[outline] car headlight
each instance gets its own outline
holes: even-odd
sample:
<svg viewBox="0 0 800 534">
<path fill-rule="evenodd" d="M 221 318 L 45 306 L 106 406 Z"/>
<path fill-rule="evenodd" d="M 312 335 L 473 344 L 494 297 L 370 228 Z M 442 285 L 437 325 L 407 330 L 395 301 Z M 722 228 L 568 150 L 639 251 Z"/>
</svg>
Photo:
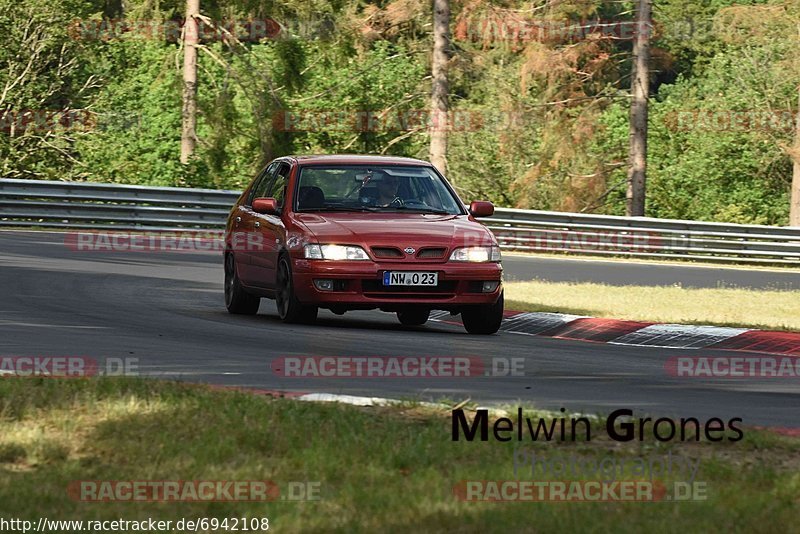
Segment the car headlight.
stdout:
<svg viewBox="0 0 800 534">
<path fill-rule="evenodd" d="M 501 254 L 499 246 L 477 246 L 475 247 L 464 247 L 455 249 L 450 256 L 450 261 L 467 262 L 501 262 Z"/>
<path fill-rule="evenodd" d="M 364 250 L 358 246 L 347 246 L 331 244 L 320 245 L 318 244 L 309 244 L 304 247 L 306 259 L 343 260 L 357 261 L 370 259 Z"/>
</svg>

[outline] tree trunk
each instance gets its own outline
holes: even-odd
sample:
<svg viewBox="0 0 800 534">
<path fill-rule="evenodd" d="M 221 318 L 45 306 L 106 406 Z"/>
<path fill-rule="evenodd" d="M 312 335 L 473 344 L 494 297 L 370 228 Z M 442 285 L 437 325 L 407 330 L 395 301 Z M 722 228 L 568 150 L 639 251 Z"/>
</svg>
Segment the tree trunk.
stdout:
<svg viewBox="0 0 800 534">
<path fill-rule="evenodd" d="M 793 171 L 791 189 L 790 209 L 789 220 L 789 225 L 792 226 L 800 227 L 800 107 L 797 112 L 796 124 L 794 150 L 791 152 L 793 163 Z M 798 98 L 798 105 L 800 106 L 800 92 Z"/>
<path fill-rule="evenodd" d="M 631 216 L 644 216 L 645 212 L 648 111 L 650 46 L 651 18 L 651 7 L 650 0 L 638 0 L 637 7 L 636 27 L 633 50 L 634 59 L 631 84 L 630 133 L 629 166 L 626 200 L 626 215 Z"/>
<path fill-rule="evenodd" d="M 449 108 L 448 97 L 449 87 L 447 73 L 449 57 L 449 33 L 450 11 L 449 0 L 433 0 L 434 21 L 433 25 L 434 43 L 432 62 L 432 76 L 433 80 L 431 100 L 430 133 L 430 161 L 441 173 L 446 175 L 447 171 L 447 158 L 446 160 L 448 130 L 449 126 L 448 113 Z"/>
<path fill-rule="evenodd" d="M 187 0 L 186 7 L 186 19 L 183 38 L 184 48 L 182 124 L 181 151 L 180 162 L 187 165 L 194 152 L 196 143 L 197 83 L 197 44 L 199 39 L 198 30 L 199 0 Z"/>
</svg>

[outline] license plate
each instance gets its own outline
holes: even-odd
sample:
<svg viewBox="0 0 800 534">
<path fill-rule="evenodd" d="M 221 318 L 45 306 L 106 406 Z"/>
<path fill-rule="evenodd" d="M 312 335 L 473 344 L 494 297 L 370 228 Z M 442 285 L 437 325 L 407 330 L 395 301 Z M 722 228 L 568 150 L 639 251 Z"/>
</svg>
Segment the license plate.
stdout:
<svg viewBox="0 0 800 534">
<path fill-rule="evenodd" d="M 438 283 L 438 273 L 434 272 L 399 271 L 385 271 L 383 274 L 383 286 L 436 286 Z"/>
</svg>

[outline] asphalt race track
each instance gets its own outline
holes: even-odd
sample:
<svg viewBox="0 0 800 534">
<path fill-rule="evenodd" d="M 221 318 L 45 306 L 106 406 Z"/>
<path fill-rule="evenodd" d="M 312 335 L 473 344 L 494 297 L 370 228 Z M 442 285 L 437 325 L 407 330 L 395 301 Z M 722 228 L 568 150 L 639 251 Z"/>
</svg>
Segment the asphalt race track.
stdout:
<svg viewBox="0 0 800 534">
<path fill-rule="evenodd" d="M 140 373 L 168 378 L 280 390 L 421 399 L 471 399 L 483 403 L 528 404 L 590 412 L 629 407 L 637 412 L 679 417 L 742 417 L 745 425 L 798 426 L 799 379 L 686 379 L 670 377 L 664 371 L 664 362 L 673 355 L 732 355 L 722 351 L 627 347 L 502 333 L 492 336 L 469 336 L 458 326 L 433 321 L 420 328 L 401 327 L 393 315 L 377 312 L 353 312 L 340 317 L 322 310 L 317 326 L 285 325 L 278 320 L 272 301 L 263 300 L 258 317 L 229 316 L 223 305 L 221 254 L 211 253 L 79 252 L 64 246 L 64 233 L 0 231 L 0 356 L 88 356 L 96 359 L 138 357 Z M 272 372 L 270 365 L 275 358 L 296 355 L 333 356 L 434 356 L 525 357 L 525 376 L 436 379 L 392 378 L 282 378 Z M 778 272 L 510 257 L 504 262 L 510 279 L 538 278 L 660 285 L 682 282 L 686 285 L 713 287 L 719 284 L 759 287 L 800 288 L 800 273 Z"/>
</svg>

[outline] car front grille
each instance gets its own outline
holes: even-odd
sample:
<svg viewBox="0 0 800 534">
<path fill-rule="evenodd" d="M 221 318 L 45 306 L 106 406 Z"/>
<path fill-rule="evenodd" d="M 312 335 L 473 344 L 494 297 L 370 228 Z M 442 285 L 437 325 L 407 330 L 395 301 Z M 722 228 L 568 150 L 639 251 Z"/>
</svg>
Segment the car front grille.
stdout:
<svg viewBox="0 0 800 534">
<path fill-rule="evenodd" d="M 447 248 L 441 247 L 429 247 L 421 249 L 415 253 L 407 254 L 399 248 L 390 246 L 373 246 L 369 248 L 376 259 L 393 260 L 404 260 L 408 261 L 419 260 L 425 260 L 429 261 L 436 260 L 442 260 L 446 257 Z"/>
<path fill-rule="evenodd" d="M 393 247 L 371 247 L 372 252 L 375 257 L 383 259 L 402 258 L 406 255 L 397 248 Z"/>
<path fill-rule="evenodd" d="M 440 259 L 445 256 L 446 248 L 424 248 L 417 254 L 417 258 L 422 259 Z"/>
</svg>

